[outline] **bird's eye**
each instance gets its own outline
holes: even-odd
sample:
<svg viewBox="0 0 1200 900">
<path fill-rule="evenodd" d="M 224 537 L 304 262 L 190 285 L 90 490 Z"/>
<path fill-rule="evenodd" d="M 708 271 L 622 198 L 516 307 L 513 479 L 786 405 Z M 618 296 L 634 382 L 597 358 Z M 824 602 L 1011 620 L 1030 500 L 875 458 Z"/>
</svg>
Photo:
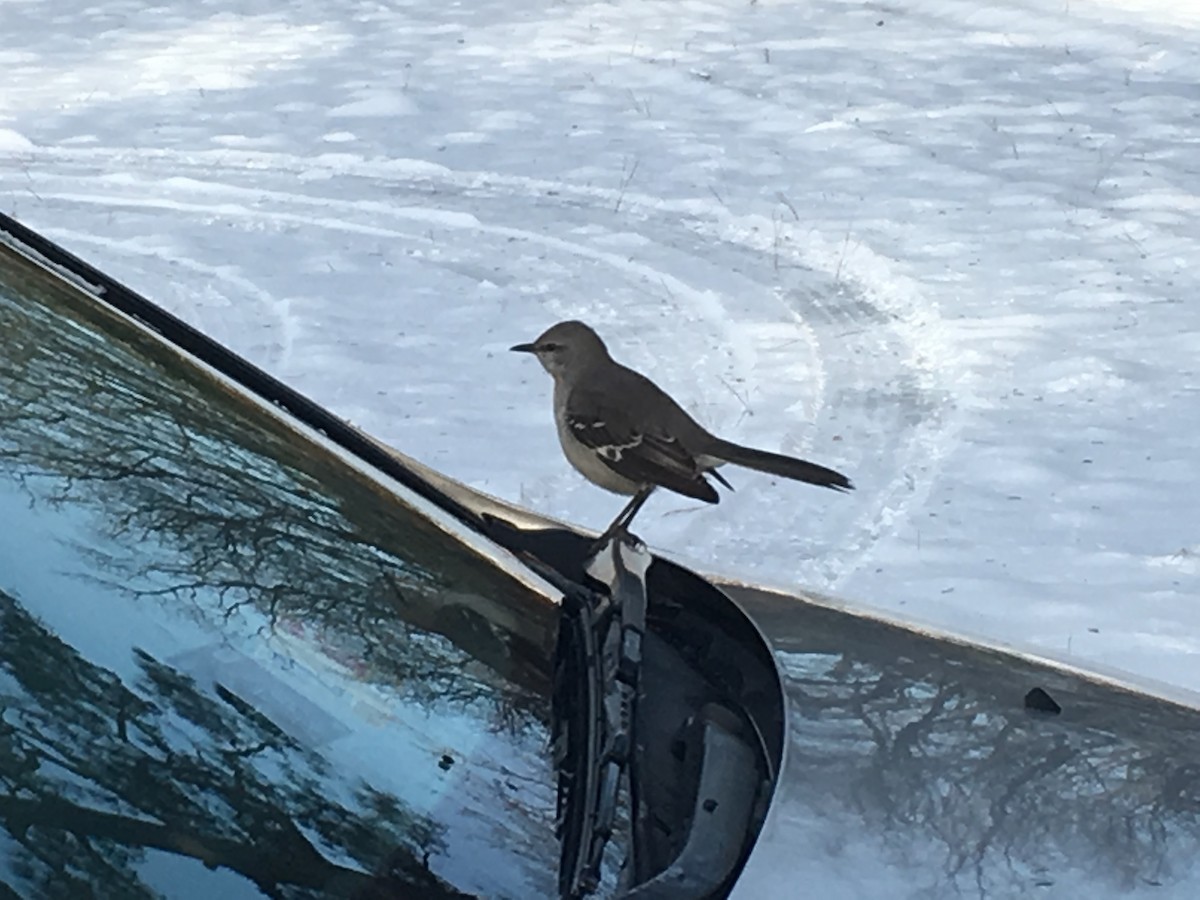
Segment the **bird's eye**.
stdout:
<svg viewBox="0 0 1200 900">
<path fill-rule="evenodd" d="M 553 343 L 544 343 L 541 349 L 552 352 L 556 351 L 561 348 L 559 344 Z"/>
</svg>

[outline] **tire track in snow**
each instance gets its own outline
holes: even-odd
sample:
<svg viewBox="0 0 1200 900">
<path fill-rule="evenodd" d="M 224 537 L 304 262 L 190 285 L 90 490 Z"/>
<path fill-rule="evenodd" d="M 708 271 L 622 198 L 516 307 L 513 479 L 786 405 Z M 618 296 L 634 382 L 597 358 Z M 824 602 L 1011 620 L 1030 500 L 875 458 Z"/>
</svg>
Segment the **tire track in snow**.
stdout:
<svg viewBox="0 0 1200 900">
<path fill-rule="evenodd" d="M 261 288 L 251 279 L 237 273 L 231 266 L 210 264 L 172 252 L 167 248 L 151 240 L 137 239 L 116 239 L 72 228 L 58 227 L 46 227 L 41 230 L 49 237 L 67 246 L 92 246 L 130 257 L 157 257 L 176 267 L 229 286 L 228 292 L 222 299 L 237 296 L 246 296 L 257 302 L 266 315 L 276 320 L 281 343 L 279 352 L 266 360 L 268 367 L 286 367 L 291 359 L 296 337 L 295 325 L 290 312 L 290 301 L 286 298 L 279 298 Z M 194 303 L 189 308 L 190 324 L 215 337 L 221 330 L 218 310 L 208 311 Z M 54 199 L 65 199 L 55 194 Z"/>
<path fill-rule="evenodd" d="M 830 590 L 869 560 L 873 544 L 920 505 L 937 475 L 937 462 L 956 442 L 952 411 L 956 380 L 937 316 L 912 284 L 903 287 L 884 261 L 859 247 L 849 258 L 844 244 L 764 216 L 736 213 L 708 200 L 665 200 L 647 194 L 485 172 L 457 172 L 420 161 L 300 157 L 254 151 L 182 153 L 164 150 L 79 148 L 45 151 L 47 166 L 39 170 L 36 187 L 40 202 L 94 210 L 130 209 L 174 219 L 180 214 L 260 226 L 305 228 L 414 245 L 427 243 L 430 226 L 467 242 L 484 235 L 536 247 L 549 256 L 600 265 L 631 282 L 661 285 L 680 308 L 709 324 L 733 350 L 729 364 L 750 397 L 774 371 L 764 357 L 786 357 L 792 344 L 812 357 L 805 395 L 796 401 L 826 439 L 835 439 L 861 489 L 852 502 L 813 514 L 824 521 L 816 543 L 798 547 L 797 578 Z M 275 357 L 254 360 L 277 372 L 294 364 L 300 327 L 287 301 L 258 286 L 252 273 L 170 252 L 145 238 L 114 238 L 73 228 L 56 232 L 67 243 L 86 243 L 122 254 L 159 255 L 175 266 L 225 285 L 231 303 L 247 295 L 276 320 L 282 350 Z M 516 225 L 532 202 L 609 238 L 618 226 L 646 240 L 655 253 L 605 249 L 597 239 L 571 240 Z M 722 290 L 692 284 L 708 255 L 728 256 L 731 270 Z M 711 521 L 682 523 L 664 551 L 692 548 Z M 796 516 L 793 501 L 773 493 L 754 497 L 762 515 Z M 802 454 L 815 447 L 812 427 L 787 434 L 784 450 Z M 771 319 L 776 350 L 764 349 L 753 326 Z M 679 260 L 664 267 L 640 258 L 664 254 Z M 14 195 L 29 192 L 23 176 L 8 188 Z M 304 191 L 277 189 L 283 179 Z M 366 198 L 343 200 L 345 193 L 360 193 Z"/>
</svg>

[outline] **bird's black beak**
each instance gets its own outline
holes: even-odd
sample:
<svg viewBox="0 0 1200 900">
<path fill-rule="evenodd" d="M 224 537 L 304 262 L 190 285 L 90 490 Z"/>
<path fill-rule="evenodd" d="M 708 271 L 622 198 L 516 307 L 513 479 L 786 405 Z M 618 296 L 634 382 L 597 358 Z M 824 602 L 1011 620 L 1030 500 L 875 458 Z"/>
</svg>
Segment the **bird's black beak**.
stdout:
<svg viewBox="0 0 1200 900">
<path fill-rule="evenodd" d="M 533 353 L 537 353 L 537 348 L 535 344 L 531 343 L 516 344 L 510 348 L 510 351 L 516 352 Z"/>
</svg>

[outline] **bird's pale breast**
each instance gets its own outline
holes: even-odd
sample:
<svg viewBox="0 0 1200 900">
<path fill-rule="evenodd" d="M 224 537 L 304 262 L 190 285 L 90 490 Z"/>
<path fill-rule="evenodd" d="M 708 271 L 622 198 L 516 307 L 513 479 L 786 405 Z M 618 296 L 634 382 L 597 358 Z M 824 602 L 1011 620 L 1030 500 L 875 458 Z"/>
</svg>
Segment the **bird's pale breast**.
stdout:
<svg viewBox="0 0 1200 900">
<path fill-rule="evenodd" d="M 606 465 L 596 452 L 582 443 L 573 433 L 567 421 L 565 393 L 556 382 L 554 396 L 554 416 L 560 443 L 566 457 L 573 467 L 592 483 L 611 492 L 626 495 L 634 495 L 642 486 L 623 477 Z"/>
</svg>

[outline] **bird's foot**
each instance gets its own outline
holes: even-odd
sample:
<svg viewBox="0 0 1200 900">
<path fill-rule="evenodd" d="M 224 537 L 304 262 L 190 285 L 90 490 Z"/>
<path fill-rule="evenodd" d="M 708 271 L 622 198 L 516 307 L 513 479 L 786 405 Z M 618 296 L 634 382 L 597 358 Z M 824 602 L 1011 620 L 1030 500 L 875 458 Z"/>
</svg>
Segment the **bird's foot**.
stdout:
<svg viewBox="0 0 1200 900">
<path fill-rule="evenodd" d="M 628 526 L 621 524 L 614 524 L 589 545 L 585 558 L 590 560 L 596 557 L 614 542 L 620 542 L 633 547 L 644 546 L 644 542 L 628 530 Z"/>
</svg>

